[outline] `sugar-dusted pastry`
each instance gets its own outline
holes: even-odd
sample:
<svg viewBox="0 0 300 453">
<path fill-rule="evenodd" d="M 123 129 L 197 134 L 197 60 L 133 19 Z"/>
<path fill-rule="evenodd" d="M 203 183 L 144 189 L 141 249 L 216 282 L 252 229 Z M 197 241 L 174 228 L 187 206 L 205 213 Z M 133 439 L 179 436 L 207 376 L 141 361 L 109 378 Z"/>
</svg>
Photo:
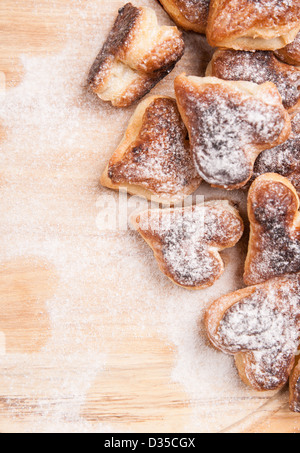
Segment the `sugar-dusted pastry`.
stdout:
<svg viewBox="0 0 300 453">
<path fill-rule="evenodd" d="M 298 33 L 298 34 L 293 42 L 285 47 L 279 50 L 275 51 L 275 54 L 283 61 L 289 64 L 293 65 L 300 66 L 300 33 Z"/>
<path fill-rule="evenodd" d="M 297 364 L 290 378 L 290 407 L 293 412 L 299 412 L 300 414 L 300 365 L 299 356 L 298 354 L 297 360 Z"/>
<path fill-rule="evenodd" d="M 180 26 L 186 30 L 190 30 L 194 31 L 198 33 L 205 34 L 207 26 L 208 17 L 210 0 L 158 0 L 177 25 Z"/>
<path fill-rule="evenodd" d="M 300 227 L 299 198 L 295 189 L 289 181 L 289 180 L 279 175 L 268 173 L 257 178 L 251 186 L 248 197 L 248 214 L 251 226 L 251 230 L 248 253 L 245 268 L 244 280 L 247 285 L 252 285 L 259 284 L 272 278 L 281 276 L 285 274 L 300 272 Z"/>
<path fill-rule="evenodd" d="M 142 101 L 136 110 L 130 122 L 123 140 L 113 155 L 102 177 L 101 182 L 106 187 L 118 190 L 127 190 L 130 194 L 139 195 L 160 203 L 176 203 L 194 192 L 201 183 L 201 179 L 196 172 L 191 154 L 189 143 L 187 139 L 187 131 L 181 118 L 175 100 L 167 97 L 155 96 Z"/>
<path fill-rule="evenodd" d="M 88 84 L 97 95 L 104 101 L 110 101 L 115 107 L 127 107 L 144 96 L 163 78 L 168 75 L 183 55 L 184 51 L 184 43 L 181 32 L 175 27 L 159 26 L 155 12 L 151 9 L 142 7 L 138 8 L 129 3 L 121 9 L 114 25 L 103 47 L 92 66 L 88 79 Z"/>
<path fill-rule="evenodd" d="M 206 75 L 217 77 L 221 79 L 236 81 L 242 80 L 261 84 L 267 82 L 272 82 L 276 85 L 281 96 L 284 107 L 291 113 L 300 109 L 300 68 L 288 65 L 277 59 L 273 52 L 266 52 L 260 51 L 254 52 L 236 51 L 227 49 L 216 51 L 207 69 Z"/>
<path fill-rule="evenodd" d="M 189 77 L 182 75 L 175 79 L 175 88 L 178 106 L 183 119 L 189 132 L 191 147 L 196 167 L 201 177 L 212 186 L 230 189 L 237 189 L 243 187 L 251 178 L 255 161 L 259 154 L 266 149 L 279 145 L 288 139 L 291 131 L 291 125 L 289 116 L 282 104 L 281 96 L 273 83 L 258 85 L 248 82 L 231 82 L 209 77 L 205 78 Z"/>
<path fill-rule="evenodd" d="M 272 280 L 260 285 L 246 288 L 226 296 L 214 302 L 207 312 L 205 322 L 209 339 L 216 348 L 225 353 L 235 356 L 237 368 L 242 379 L 246 384 L 259 391 L 278 390 L 286 384 L 295 364 L 295 357 L 298 347 L 300 323 L 300 274 L 294 274 Z"/>
<path fill-rule="evenodd" d="M 133 225 L 152 249 L 161 271 L 172 281 L 176 284 L 187 289 L 198 290 L 211 286 L 224 273 L 224 264 L 219 252 L 227 248 L 233 248 L 243 235 L 243 222 L 238 213 L 227 201 L 208 202 L 203 205 L 197 205 L 180 209 L 150 210 L 145 211 L 131 219 Z"/>
<path fill-rule="evenodd" d="M 240 50 L 276 50 L 284 47 L 295 39 L 300 29 L 300 4 L 299 0 L 211 0 L 207 31 L 208 42 L 214 47 L 229 48 Z"/>
<path fill-rule="evenodd" d="M 298 193 L 300 193 L 300 113 L 297 113 L 292 116 L 292 134 L 289 140 L 282 144 L 274 148 L 267 150 L 260 154 L 255 163 L 253 179 L 254 179 L 263 174 L 268 173 L 277 173 L 289 179 L 294 186 Z"/>
</svg>

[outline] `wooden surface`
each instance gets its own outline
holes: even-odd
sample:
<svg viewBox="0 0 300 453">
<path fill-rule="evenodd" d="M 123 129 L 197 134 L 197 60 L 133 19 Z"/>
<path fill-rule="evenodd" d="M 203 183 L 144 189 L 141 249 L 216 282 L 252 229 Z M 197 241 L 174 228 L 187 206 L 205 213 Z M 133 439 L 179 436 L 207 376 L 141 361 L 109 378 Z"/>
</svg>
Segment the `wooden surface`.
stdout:
<svg viewBox="0 0 300 453">
<path fill-rule="evenodd" d="M 287 390 L 274 395 L 254 393 L 239 382 L 231 359 L 214 352 L 206 342 L 201 323 L 204 308 L 217 297 L 241 286 L 242 264 L 246 249 L 247 237 L 236 249 L 223 255 L 229 270 L 213 290 L 192 294 L 175 287 L 160 274 L 148 248 L 133 232 L 101 231 L 101 222 L 117 199 L 116 195 L 99 187 L 99 177 L 122 134 L 133 109 L 118 111 L 98 101 L 84 87 L 86 73 L 113 22 L 115 12 L 122 2 L 107 0 L 0 0 L 0 70 L 5 76 L 4 108 L 0 109 L 0 238 L 0 432 L 110 432 L 114 431 L 149 432 L 300 432 L 300 416 L 289 413 Z M 187 52 L 174 72 L 153 91 L 173 95 L 173 78 L 181 72 L 202 75 L 211 53 L 199 35 L 186 34 Z M 137 3 L 154 7 L 163 23 L 171 23 L 155 1 L 145 0 Z M 212 198 L 228 196 L 203 186 L 200 193 Z M 245 199 L 238 194 L 231 194 L 245 216 Z"/>
</svg>

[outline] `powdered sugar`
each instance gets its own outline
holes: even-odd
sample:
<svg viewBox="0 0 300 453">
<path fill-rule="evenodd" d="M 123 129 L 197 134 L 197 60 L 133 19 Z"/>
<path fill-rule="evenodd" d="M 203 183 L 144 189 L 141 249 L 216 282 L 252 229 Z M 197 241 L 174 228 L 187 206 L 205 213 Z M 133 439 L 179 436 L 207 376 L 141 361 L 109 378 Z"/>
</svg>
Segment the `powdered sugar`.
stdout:
<svg viewBox="0 0 300 453">
<path fill-rule="evenodd" d="M 159 236 L 159 246 L 154 246 L 155 251 L 165 264 L 165 272 L 178 284 L 189 288 L 211 286 L 223 272 L 224 266 L 217 251 L 233 246 L 241 238 L 243 231 L 243 225 L 236 212 L 225 202 L 206 204 L 204 207 L 200 205 L 182 210 L 168 211 L 152 211 L 146 212 L 139 218 L 138 227 L 142 232 L 155 237 L 154 245 Z"/>
<path fill-rule="evenodd" d="M 232 80 L 236 81 L 243 80 L 260 84 L 267 82 L 273 82 L 277 87 L 282 97 L 284 107 L 287 109 L 293 108 L 300 100 L 300 69 L 289 66 L 285 66 L 278 62 L 278 61 L 272 52 L 249 52 L 225 50 L 218 52 L 212 63 L 212 75 L 227 80 Z"/>
<path fill-rule="evenodd" d="M 291 138 L 281 145 L 263 152 L 256 161 L 254 169 L 254 179 L 265 173 L 277 173 L 289 179 L 297 190 L 300 193 L 300 130 L 299 126 L 300 122 L 300 113 L 294 116 L 292 123 L 292 133 Z"/>
<path fill-rule="evenodd" d="M 187 140 L 187 132 L 179 114 L 175 101 L 165 98 L 158 98 L 149 105 L 143 117 L 143 124 L 138 137 L 131 145 L 119 163 L 109 166 L 108 175 L 114 183 L 127 183 L 141 186 L 149 190 L 154 194 L 160 194 L 166 197 L 173 197 L 177 196 L 179 200 L 185 195 L 195 190 L 201 181 L 196 172 Z"/>
<path fill-rule="evenodd" d="M 272 389 L 284 384 L 287 379 L 298 347 L 299 333 L 300 296 L 299 298 L 300 280 L 298 275 L 269 283 L 257 289 L 252 296 L 246 297 L 232 307 L 228 309 L 220 323 L 217 335 L 222 346 L 226 351 L 235 354 L 242 352 L 252 352 L 254 356 L 249 360 L 246 371 L 247 376 L 253 384 L 265 389 Z"/>
<path fill-rule="evenodd" d="M 251 189 L 248 202 L 249 204 L 249 211 L 253 219 L 252 230 L 252 234 L 249 245 L 249 261 L 246 267 L 246 281 L 250 284 L 257 284 L 272 278 L 286 274 L 300 271 L 300 232 L 295 219 L 298 213 L 297 201 L 292 190 L 280 181 L 275 181 L 268 180 L 257 179 Z"/>
<path fill-rule="evenodd" d="M 282 108 L 267 104 L 246 94 L 237 93 L 234 89 L 222 88 L 216 84 L 199 86 L 199 92 L 187 79 L 185 91 L 178 96 L 186 117 L 190 134 L 191 145 L 197 168 L 201 177 L 210 184 L 228 188 L 245 184 L 252 174 L 253 154 L 256 146 L 266 146 L 277 141 L 281 134 L 285 125 L 285 121 Z"/>
</svg>

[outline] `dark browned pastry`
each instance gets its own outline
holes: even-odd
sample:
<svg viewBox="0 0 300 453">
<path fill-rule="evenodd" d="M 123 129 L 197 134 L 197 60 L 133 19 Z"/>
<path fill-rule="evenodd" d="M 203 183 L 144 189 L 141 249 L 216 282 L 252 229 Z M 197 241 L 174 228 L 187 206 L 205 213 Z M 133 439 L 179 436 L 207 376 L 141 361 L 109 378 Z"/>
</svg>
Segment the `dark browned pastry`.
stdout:
<svg viewBox="0 0 300 453">
<path fill-rule="evenodd" d="M 300 0 L 211 0 L 207 31 L 208 42 L 214 47 L 227 48 L 239 50 L 275 50 L 280 49 L 291 43 L 296 37 L 300 29 Z"/>
<path fill-rule="evenodd" d="M 259 176 L 266 173 L 277 173 L 289 179 L 299 194 L 300 192 L 300 113 L 292 115 L 292 134 L 289 140 L 282 144 L 274 148 L 267 150 L 260 154 L 255 163 L 254 170 L 253 180 Z"/>
<path fill-rule="evenodd" d="M 202 182 L 195 169 L 187 136 L 187 131 L 181 118 L 175 100 L 167 97 L 155 96 L 146 99 L 137 108 L 126 131 L 124 138 L 112 157 L 102 177 L 101 182 L 106 187 L 118 190 L 127 190 L 130 194 L 142 196 L 160 203 L 170 204 L 178 202 L 195 191 Z"/>
<path fill-rule="evenodd" d="M 241 238 L 243 234 L 243 222 L 238 213 L 227 201 L 217 201 L 180 209 L 148 210 L 132 218 L 133 225 L 152 249 L 161 271 L 172 281 L 176 284 L 187 289 L 198 290 L 211 286 L 224 272 L 224 264 L 219 252 L 225 249 L 233 247 Z"/>
<path fill-rule="evenodd" d="M 158 0 L 177 25 L 180 26 L 186 30 L 190 30 L 194 31 L 198 33 L 205 34 L 207 26 L 209 10 L 210 0 Z"/>
<path fill-rule="evenodd" d="M 294 67 L 281 62 L 276 57 L 273 52 L 265 52 L 263 51 L 251 52 L 228 50 L 219 50 L 214 55 L 212 60 L 207 68 L 206 75 L 217 77 L 221 79 L 235 81 L 242 80 L 260 84 L 267 82 L 272 82 L 276 85 L 281 96 L 284 107 L 291 113 L 300 109 L 300 68 Z"/>
<path fill-rule="evenodd" d="M 164 77 L 169 74 L 184 53 L 184 43 L 181 32 L 175 27 L 158 26 L 156 13 L 151 8 L 138 8 L 129 3 L 121 9 L 114 25 L 103 47 L 92 66 L 88 79 L 88 84 L 97 95 L 104 101 L 110 101 L 115 107 L 126 107 L 132 104 L 144 96 Z"/>
<path fill-rule="evenodd" d="M 180 113 L 189 132 L 191 147 L 196 167 L 200 175 L 205 181 L 213 186 L 228 189 L 238 189 L 246 185 L 252 176 L 255 160 L 262 151 L 281 144 L 289 138 L 291 130 L 290 118 L 283 106 L 280 94 L 274 84 L 270 83 L 259 85 L 248 82 L 232 82 L 210 77 L 205 78 L 189 77 L 182 75 L 175 79 L 175 90 Z"/>
<path fill-rule="evenodd" d="M 207 312 L 205 323 L 209 339 L 216 348 L 227 354 L 234 355 L 239 373 L 243 381 L 248 385 L 259 391 L 278 390 L 286 384 L 294 366 L 298 347 L 300 323 L 300 274 L 294 274 L 272 280 L 260 285 L 246 288 L 226 296 L 214 302 Z"/>
<path fill-rule="evenodd" d="M 289 64 L 293 65 L 300 66 L 300 33 L 298 33 L 298 34 L 293 42 L 285 47 L 279 50 L 275 51 L 276 55 L 283 61 Z"/>
<path fill-rule="evenodd" d="M 290 273 L 296 273 L 300 272 L 300 227 L 299 198 L 295 189 L 288 179 L 276 174 L 268 173 L 257 178 L 252 185 L 249 192 L 248 201 L 248 213 L 251 226 L 248 254 L 245 266 L 244 282 L 248 285 L 256 285 L 275 277 Z"/>
</svg>

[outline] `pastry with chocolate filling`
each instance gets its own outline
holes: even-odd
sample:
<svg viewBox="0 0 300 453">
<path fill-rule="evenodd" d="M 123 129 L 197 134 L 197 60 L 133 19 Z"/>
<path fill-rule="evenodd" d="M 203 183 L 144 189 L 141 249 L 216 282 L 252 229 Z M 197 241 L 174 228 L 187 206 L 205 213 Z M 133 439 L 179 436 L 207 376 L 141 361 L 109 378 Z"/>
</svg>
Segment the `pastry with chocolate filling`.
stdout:
<svg viewBox="0 0 300 453">
<path fill-rule="evenodd" d="M 298 33 L 298 34 L 293 42 L 285 47 L 279 50 L 275 51 L 276 56 L 286 63 L 291 65 L 300 66 L 300 33 Z"/>
<path fill-rule="evenodd" d="M 255 163 L 254 170 L 253 180 L 259 176 L 266 173 L 276 173 L 289 179 L 299 194 L 300 192 L 300 113 L 292 115 L 292 133 L 289 139 L 283 144 L 269 150 L 267 150 L 260 154 Z"/>
<path fill-rule="evenodd" d="M 258 391 L 272 391 L 281 389 L 287 382 L 294 367 L 299 341 L 300 317 L 300 274 L 294 274 L 271 280 L 263 284 L 246 288 L 223 297 L 213 303 L 206 313 L 205 324 L 209 339 L 216 348 L 227 354 L 235 356 L 236 363 L 240 376 L 245 383 Z"/>
<path fill-rule="evenodd" d="M 125 190 L 130 194 L 142 196 L 157 202 L 167 204 L 178 202 L 194 192 L 202 182 L 195 169 L 187 136 L 187 131 L 179 113 L 175 100 L 168 97 L 154 96 L 145 100 L 139 105 L 130 122 L 124 138 L 112 157 L 102 177 L 101 182 L 106 187 L 118 190 Z"/>
<path fill-rule="evenodd" d="M 290 381 L 290 408 L 293 412 L 297 412 L 300 413 L 300 364 L 299 355 L 298 357 L 297 364 L 291 376 Z"/>
<path fill-rule="evenodd" d="M 127 107 L 146 95 L 158 82 L 171 72 L 184 53 L 184 43 L 181 32 L 176 27 L 164 26 L 159 26 L 155 12 L 148 8 L 138 8 L 129 3 L 121 9 L 114 25 L 102 49 L 98 55 L 89 73 L 88 84 L 95 93 L 104 101 L 110 101 L 114 107 Z"/>
<path fill-rule="evenodd" d="M 218 201 L 179 209 L 148 210 L 131 219 L 133 225 L 152 249 L 160 269 L 172 282 L 186 289 L 199 290 L 212 286 L 223 273 L 225 267 L 219 252 L 236 245 L 243 235 L 243 222 L 237 210 L 226 201 Z"/>
<path fill-rule="evenodd" d="M 177 25 L 181 27 L 186 30 L 191 30 L 201 34 L 205 34 L 207 26 L 209 10 L 210 0 L 158 0 Z"/>
<path fill-rule="evenodd" d="M 281 144 L 289 138 L 291 131 L 291 125 L 290 118 L 283 106 L 280 94 L 274 84 L 270 83 L 259 85 L 248 82 L 233 82 L 209 77 L 205 78 L 189 77 L 182 75 L 175 79 L 175 90 L 180 113 L 189 132 L 190 142 L 195 164 L 199 174 L 205 181 L 213 186 L 228 189 L 238 189 L 246 185 L 252 176 L 255 161 L 261 152 Z"/>
<path fill-rule="evenodd" d="M 239 50 L 275 50 L 280 49 L 293 42 L 300 30 L 300 0 L 211 0 L 207 31 L 208 42 L 214 47 L 227 48 Z"/>
<path fill-rule="evenodd" d="M 248 197 L 248 212 L 251 228 L 248 253 L 245 267 L 244 280 L 247 285 L 254 285 L 259 284 L 272 278 L 281 276 L 285 274 L 300 272 L 300 227 L 299 198 L 295 189 L 288 179 L 276 174 L 267 174 L 259 177 L 255 180 L 250 189 Z"/>
<path fill-rule="evenodd" d="M 273 52 L 262 52 L 264 51 L 251 52 L 228 50 L 219 50 L 214 55 L 212 60 L 207 68 L 206 75 L 217 77 L 221 79 L 235 81 L 242 80 L 259 84 L 267 82 L 272 82 L 276 85 L 281 96 L 284 107 L 291 113 L 300 110 L 300 69 L 284 63 L 277 59 Z"/>
</svg>

